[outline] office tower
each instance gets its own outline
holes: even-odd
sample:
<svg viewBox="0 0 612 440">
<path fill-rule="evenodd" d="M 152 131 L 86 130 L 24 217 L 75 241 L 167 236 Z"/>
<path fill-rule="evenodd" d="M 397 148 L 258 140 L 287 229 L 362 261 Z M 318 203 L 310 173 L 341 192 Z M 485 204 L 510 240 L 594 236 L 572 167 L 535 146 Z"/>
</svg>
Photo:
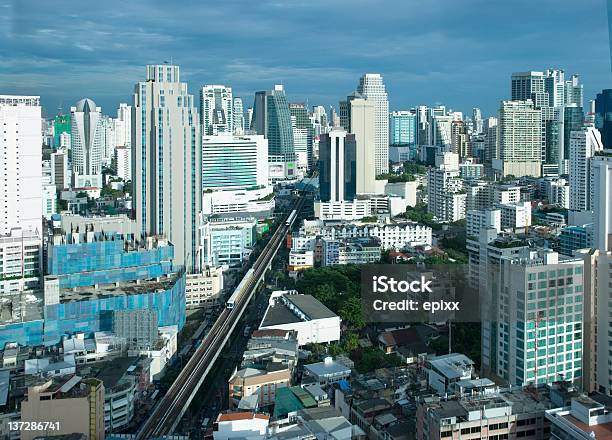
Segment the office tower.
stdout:
<svg viewBox="0 0 612 440">
<path fill-rule="evenodd" d="M 466 217 L 466 194 L 463 190 L 463 180 L 459 175 L 459 158 L 458 154 L 451 152 L 438 152 L 435 158 L 435 167 L 428 170 L 427 175 L 428 185 L 427 189 L 428 193 L 428 211 L 441 221 L 455 222 Z"/>
<path fill-rule="evenodd" d="M 247 128 L 247 125 L 245 125 L 245 116 L 242 99 L 239 97 L 233 97 L 233 106 L 232 108 L 233 112 L 234 134 L 243 134 Z"/>
<path fill-rule="evenodd" d="M 132 123 L 131 119 L 132 115 L 132 107 L 125 103 L 120 103 L 119 107 L 117 110 L 117 118 L 114 120 L 115 124 L 115 135 L 116 137 L 115 146 L 124 146 L 129 148 L 131 145 L 131 139 Z"/>
<path fill-rule="evenodd" d="M 496 364 L 492 366 L 492 373 L 506 381 L 511 385 L 544 384 L 561 380 L 576 381 L 582 377 L 582 341 L 583 259 L 565 257 L 547 249 L 526 248 L 511 256 L 502 257 L 497 267 L 493 268 L 496 288 L 492 293 L 498 306 L 492 310 L 498 341 L 495 351 Z"/>
<path fill-rule="evenodd" d="M 410 111 L 394 111 L 389 114 L 389 135 L 390 145 L 397 146 L 403 146 L 416 147 L 417 143 L 417 114 Z"/>
<path fill-rule="evenodd" d="M 96 106 L 95 102 L 90 99 L 83 99 L 77 102 L 76 106 L 71 107 L 71 157 L 73 173 L 73 186 L 77 188 L 90 187 L 102 187 L 102 162 L 104 151 L 104 137 L 101 113 L 101 108 Z"/>
<path fill-rule="evenodd" d="M 579 75 L 573 75 L 570 79 L 565 82 L 564 93 L 564 105 L 574 105 L 578 107 L 583 107 L 583 85 L 579 81 Z"/>
<path fill-rule="evenodd" d="M 304 103 L 290 103 L 289 108 L 292 120 L 292 125 L 294 140 L 294 144 L 298 169 L 304 172 L 308 171 L 313 165 L 313 140 L 314 136 L 313 127 L 307 107 Z"/>
<path fill-rule="evenodd" d="M 541 139 L 542 135 L 541 128 L 541 110 L 535 109 L 531 99 L 524 101 L 502 101 L 499 112 L 499 128 L 498 132 L 499 152 L 499 158 L 493 160 L 493 168 L 504 177 L 511 175 L 518 177 L 525 176 L 539 177 L 541 173 Z"/>
<path fill-rule="evenodd" d="M 388 173 L 388 164 L 389 130 L 388 126 L 389 122 L 388 116 L 389 112 L 388 98 L 384 83 L 383 78 L 380 74 L 364 74 L 361 78 L 357 88 L 357 92 L 365 97 L 366 100 L 374 101 L 375 105 L 375 171 L 376 175 L 384 174 Z"/>
<path fill-rule="evenodd" d="M 450 115 L 441 115 L 433 114 L 430 120 L 431 136 L 432 145 L 440 147 L 449 147 L 452 143 L 452 125 L 454 118 Z"/>
<path fill-rule="evenodd" d="M 545 106 L 554 107 L 562 107 L 566 104 L 565 97 L 565 74 L 563 70 L 557 69 L 549 69 L 544 72 L 544 81 L 545 91 L 548 96 L 548 101 Z"/>
<path fill-rule="evenodd" d="M 595 126 L 600 131 L 604 148 L 608 149 L 612 148 L 612 89 L 604 89 L 603 91 L 597 94 L 595 102 Z"/>
<path fill-rule="evenodd" d="M 234 128 L 233 119 L 234 112 L 233 107 L 232 89 L 223 85 L 204 85 L 200 91 L 200 114 L 202 133 L 208 135 L 213 135 L 223 132 L 232 133 Z"/>
<path fill-rule="evenodd" d="M 483 121 L 483 129 L 485 137 L 485 160 L 488 165 L 491 164 L 493 159 L 499 159 L 499 145 L 497 141 L 498 123 L 498 119 L 495 117 L 489 117 Z"/>
<path fill-rule="evenodd" d="M 334 128 L 328 133 L 321 135 L 319 149 L 320 153 L 319 164 L 320 193 L 321 201 L 326 202 L 352 201 L 356 194 L 356 136 L 340 128 Z"/>
<path fill-rule="evenodd" d="M 268 141 L 268 153 L 271 169 L 280 168 L 274 172 L 276 178 L 295 178 L 295 151 L 293 139 L 293 131 L 291 121 L 291 116 L 283 85 L 275 85 L 274 90 L 256 92 L 251 129 L 255 130 L 257 134 L 264 135 Z"/>
<path fill-rule="evenodd" d="M 571 133 L 574 131 L 578 131 L 582 130 L 584 123 L 584 115 L 582 107 L 579 107 L 575 105 L 571 105 L 563 108 L 563 158 L 569 158 L 570 154 L 569 149 L 570 145 Z"/>
<path fill-rule="evenodd" d="M 471 139 L 469 134 L 467 125 L 462 121 L 453 121 L 451 124 L 451 146 L 452 152 L 457 153 L 461 160 L 472 156 L 472 148 Z"/>
<path fill-rule="evenodd" d="M 249 107 L 246 112 L 246 119 L 245 123 L 249 130 L 253 130 L 252 124 L 253 120 L 253 108 L 251 107 Z"/>
<path fill-rule="evenodd" d="M 475 134 L 482 134 L 483 132 L 483 123 L 482 114 L 480 108 L 475 107 L 472 111 L 472 132 Z"/>
<path fill-rule="evenodd" d="M 202 137 L 202 187 L 203 191 L 216 190 L 243 189 L 268 185 L 268 148 L 267 141 L 262 135 L 244 135 L 240 136 L 229 133 L 222 133 L 218 135 Z"/>
<path fill-rule="evenodd" d="M 57 148 L 60 146 L 60 138 L 62 134 L 66 133 L 70 134 L 71 128 L 70 115 L 64 115 L 60 113 L 54 119 L 53 129 L 54 137 L 54 147 Z"/>
<path fill-rule="evenodd" d="M 349 126 L 348 131 L 353 134 L 356 144 L 356 172 L 355 176 L 356 182 L 356 194 L 371 194 L 376 192 L 376 174 L 373 162 L 376 152 L 376 106 L 372 101 L 354 97 L 347 101 L 349 106 Z"/>
<path fill-rule="evenodd" d="M 594 213 L 594 247 L 603 251 L 612 251 L 612 244 L 611 240 L 612 228 L 612 150 L 604 150 L 595 153 L 595 156 L 591 160 L 591 208 Z"/>
<path fill-rule="evenodd" d="M 51 179 L 51 183 L 56 186 L 57 192 L 70 187 L 70 177 L 68 165 L 68 153 L 64 150 L 57 150 L 59 151 L 50 154 Z"/>
<path fill-rule="evenodd" d="M 138 228 L 144 234 L 165 235 L 174 246 L 175 264 L 185 265 L 188 271 L 192 271 L 197 260 L 196 249 L 198 243 L 196 222 L 201 206 L 201 135 L 197 109 L 185 83 L 180 82 L 179 65 L 149 65 L 146 69 L 146 80 L 136 84 L 133 103 L 132 118 L 132 187 L 133 207 Z"/>
<path fill-rule="evenodd" d="M 591 210 L 591 195 L 592 191 L 591 182 L 591 158 L 599 151 L 603 150 L 603 145 L 601 140 L 601 136 L 598 130 L 592 126 L 586 125 L 580 130 L 571 132 L 569 144 L 569 174 L 570 192 L 569 209 L 576 211 L 587 211 Z"/>
<path fill-rule="evenodd" d="M 549 95 L 545 88 L 546 77 L 543 72 L 529 71 L 531 72 L 516 72 L 512 74 L 511 81 L 511 101 L 524 101 L 531 100 L 534 107 L 539 108 L 546 106 L 549 106 Z"/>
<path fill-rule="evenodd" d="M 42 188 L 42 125 L 40 101 L 38 96 L 22 96 L 0 95 L 0 124 L 3 128 L 4 134 L 0 138 L 0 189 L 0 236 L 10 234 L 12 228 L 35 231 L 42 236 L 42 200 L 41 196 Z"/>
</svg>

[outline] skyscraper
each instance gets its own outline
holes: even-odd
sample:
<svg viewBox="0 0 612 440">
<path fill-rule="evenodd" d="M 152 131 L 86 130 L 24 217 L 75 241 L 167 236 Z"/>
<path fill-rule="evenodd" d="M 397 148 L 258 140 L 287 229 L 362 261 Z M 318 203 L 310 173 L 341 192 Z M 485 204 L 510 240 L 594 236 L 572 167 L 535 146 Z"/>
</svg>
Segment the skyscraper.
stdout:
<svg viewBox="0 0 612 440">
<path fill-rule="evenodd" d="M 580 130 L 571 132 L 569 144 L 569 174 L 570 192 L 569 209 L 576 211 L 580 211 L 591 210 L 591 195 L 592 191 L 591 182 L 591 158 L 599 151 L 603 150 L 600 132 L 592 126 L 585 126 Z"/>
<path fill-rule="evenodd" d="M 570 154 L 569 150 L 570 146 L 570 140 L 572 131 L 578 131 L 582 130 L 584 123 L 584 115 L 582 107 L 579 107 L 573 104 L 563 108 L 563 155 L 564 159 L 569 158 Z"/>
<path fill-rule="evenodd" d="M 0 189 L 0 236 L 9 234 L 12 228 L 35 231 L 42 237 L 42 182 L 41 178 L 42 170 L 42 125 L 40 101 L 39 96 L 22 96 L 0 95 L 0 124 L 3 128 L 4 134 L 0 138 Z"/>
<path fill-rule="evenodd" d="M 117 111 L 117 117 L 115 120 L 115 124 L 116 146 L 120 146 L 131 147 L 131 139 L 132 123 L 131 119 L 132 107 L 125 103 L 121 103 Z"/>
<path fill-rule="evenodd" d="M 531 71 L 527 72 L 516 72 L 512 74 L 511 81 L 511 101 L 522 101 L 531 100 L 534 107 L 538 108 L 549 105 L 549 95 L 546 89 L 545 83 L 546 81 L 544 72 Z"/>
<path fill-rule="evenodd" d="M 234 129 L 234 133 L 239 135 L 244 133 L 248 127 L 245 123 L 245 116 L 242 99 L 239 97 L 233 97 L 233 115 Z"/>
<path fill-rule="evenodd" d="M 310 119 L 309 113 L 305 103 L 290 103 L 289 108 L 292 120 L 292 124 L 297 166 L 304 171 L 309 170 L 313 165 L 313 142 L 314 134 L 313 125 Z"/>
<path fill-rule="evenodd" d="M 482 134 L 483 132 L 483 123 L 482 114 L 480 108 L 474 107 L 472 113 L 472 132 L 475 134 Z"/>
<path fill-rule="evenodd" d="M 104 154 L 104 135 L 101 114 L 101 108 L 96 106 L 95 102 L 86 98 L 77 102 L 76 106 L 71 107 L 71 155 L 73 171 L 73 185 L 78 188 L 83 187 L 102 187 L 102 162 Z"/>
<path fill-rule="evenodd" d="M 612 251 L 612 150 L 605 150 L 597 152 L 591 160 L 591 207 L 594 213 L 594 242 L 595 248 L 604 251 Z"/>
<path fill-rule="evenodd" d="M 53 127 L 54 133 L 54 145 L 57 149 L 60 145 L 60 138 L 63 133 L 67 133 L 70 134 L 71 128 L 70 115 L 58 114 L 54 119 L 54 123 Z"/>
<path fill-rule="evenodd" d="M 499 128 L 498 132 L 499 152 L 499 158 L 493 160 L 493 168 L 503 176 L 513 175 L 517 177 L 526 176 L 541 177 L 541 139 L 542 135 L 541 128 L 541 110 L 534 108 L 533 101 L 529 100 L 523 101 L 502 101 L 499 112 Z"/>
<path fill-rule="evenodd" d="M 207 135 L 211 135 L 223 132 L 232 133 L 234 128 L 234 118 L 232 89 L 223 85 L 204 85 L 200 91 L 200 113 L 202 132 Z"/>
<path fill-rule="evenodd" d="M 595 102 L 595 126 L 600 132 L 602 137 L 602 141 L 605 148 L 612 148 L 612 89 L 604 89 L 602 92 L 597 94 Z"/>
<path fill-rule="evenodd" d="M 368 100 L 374 101 L 375 105 L 375 171 L 376 175 L 384 174 L 388 173 L 389 151 L 389 130 L 388 126 L 389 122 L 389 110 L 388 97 L 383 80 L 383 77 L 379 74 L 364 74 L 360 79 L 357 91 Z"/>
<path fill-rule="evenodd" d="M 371 194 L 376 192 L 376 173 L 373 164 L 373 158 L 375 157 L 376 139 L 376 104 L 370 100 L 360 98 L 358 94 L 348 96 L 346 101 L 340 103 L 340 107 L 345 114 L 342 118 L 348 126 L 347 131 L 355 135 L 356 151 L 356 172 L 355 176 L 356 182 L 356 194 Z"/>
<path fill-rule="evenodd" d="M 197 233 L 196 220 L 201 207 L 202 192 L 201 153 L 201 135 L 197 109 L 185 83 L 180 82 L 179 67 L 174 65 L 148 65 L 146 69 L 146 80 L 136 84 L 135 89 L 132 116 L 132 166 L 133 206 L 138 227 L 142 233 L 154 235 L 164 234 L 175 247 L 175 264 L 184 265 L 191 272 L 196 266 Z"/>
<path fill-rule="evenodd" d="M 355 135 L 349 134 L 344 130 L 340 128 L 335 128 L 328 133 L 321 135 L 319 147 L 320 156 L 319 160 L 320 192 L 321 201 L 326 202 L 352 201 L 356 193 L 356 184 L 355 171 L 356 161 L 355 157 L 356 151 Z"/>
<path fill-rule="evenodd" d="M 268 156 L 271 167 L 283 168 L 276 173 L 277 177 L 294 178 L 296 173 L 295 164 L 295 151 L 293 139 L 293 131 L 291 121 L 291 116 L 283 85 L 275 85 L 274 90 L 256 92 L 251 128 L 268 139 Z"/>
</svg>

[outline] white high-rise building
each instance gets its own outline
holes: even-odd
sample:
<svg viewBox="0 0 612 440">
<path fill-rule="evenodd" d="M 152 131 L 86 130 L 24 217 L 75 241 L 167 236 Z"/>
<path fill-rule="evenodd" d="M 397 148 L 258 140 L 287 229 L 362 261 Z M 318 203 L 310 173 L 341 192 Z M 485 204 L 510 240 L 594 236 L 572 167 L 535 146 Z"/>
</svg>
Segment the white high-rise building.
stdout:
<svg viewBox="0 0 612 440">
<path fill-rule="evenodd" d="M 104 131 L 101 114 L 101 108 L 96 106 L 95 102 L 90 99 L 83 99 L 77 102 L 76 106 L 71 107 L 71 152 L 74 186 L 78 188 L 85 187 L 102 187 L 102 178 L 101 173 L 104 154 Z"/>
<path fill-rule="evenodd" d="M 223 133 L 211 136 L 203 135 L 202 140 L 202 189 L 206 191 L 244 189 L 259 187 L 267 187 L 269 178 L 268 155 L 268 141 L 261 135 L 244 135 L 240 136 L 229 133 Z"/>
<path fill-rule="evenodd" d="M 201 148 L 201 135 L 197 109 L 193 96 L 189 94 L 187 84 L 180 81 L 179 67 L 174 65 L 148 65 L 146 69 L 146 79 L 136 84 L 135 89 L 132 116 L 133 129 L 132 148 L 132 196 L 138 230 L 143 233 L 153 235 L 164 234 L 174 246 L 174 264 L 186 266 L 188 273 L 196 267 L 198 243 L 197 215 L 201 210 L 202 195 Z"/>
<path fill-rule="evenodd" d="M 570 135 L 569 180 L 570 188 L 569 209 L 576 211 L 586 211 L 591 210 L 591 183 L 590 179 L 591 169 L 591 158 L 599 151 L 603 150 L 603 146 L 600 133 L 594 126 L 584 126 L 581 131 L 572 131 Z"/>
<path fill-rule="evenodd" d="M 116 176 L 126 181 L 131 180 L 131 151 L 130 147 L 124 146 L 117 146 L 114 151 L 115 157 L 115 172 Z"/>
<path fill-rule="evenodd" d="M 594 215 L 594 242 L 595 248 L 604 251 L 612 251 L 612 164 L 612 150 L 603 150 L 596 154 L 591 160 L 591 205 Z"/>
<path fill-rule="evenodd" d="M 243 104 L 241 97 L 233 97 L 233 117 L 234 129 L 233 127 L 234 134 L 240 135 L 243 134 L 248 127 L 245 123 L 245 116 Z"/>
<path fill-rule="evenodd" d="M 427 174 L 428 184 L 428 211 L 441 221 L 455 222 L 466 217 L 466 194 L 463 190 L 463 181 L 459 176 L 459 158 L 456 153 L 448 152 L 441 152 L 436 155 L 436 167 L 429 170 Z"/>
<path fill-rule="evenodd" d="M 114 154 L 114 149 L 117 144 L 116 143 L 115 120 L 107 116 L 103 115 L 101 118 L 102 134 L 102 148 L 103 154 L 102 161 L 105 166 L 111 165 L 110 164 Z"/>
<path fill-rule="evenodd" d="M 232 89 L 223 85 L 204 85 L 200 91 L 200 113 L 202 133 L 206 135 L 214 135 L 220 133 L 233 133 L 234 127 L 234 117 Z"/>
<path fill-rule="evenodd" d="M 382 74 L 365 74 L 361 77 L 357 91 L 367 99 L 375 102 L 375 171 L 376 175 L 384 174 L 388 173 L 389 151 L 389 131 L 388 127 L 389 121 L 388 117 L 389 111 L 388 97 L 383 80 Z"/>
<path fill-rule="evenodd" d="M 479 134 L 483 133 L 483 123 L 482 114 L 480 108 L 474 107 L 472 113 L 472 132 L 475 134 Z"/>
<path fill-rule="evenodd" d="M 0 124 L 4 134 L 0 137 L 0 236 L 10 234 L 12 228 L 20 228 L 37 232 L 40 236 L 42 232 L 42 127 L 40 100 L 39 96 L 22 96 L 0 95 Z"/>
<path fill-rule="evenodd" d="M 529 99 L 525 101 L 502 101 L 499 113 L 498 141 L 499 145 L 499 158 L 493 159 L 493 168 L 504 177 L 511 175 L 518 177 L 527 176 L 540 177 L 541 173 L 542 129 L 541 110 L 535 109 L 532 101 Z"/>
<path fill-rule="evenodd" d="M 122 146 L 129 147 L 131 146 L 132 108 L 131 106 L 125 103 L 121 103 L 117 111 L 117 117 L 115 120 L 115 129 L 116 141 L 115 146 Z"/>
</svg>

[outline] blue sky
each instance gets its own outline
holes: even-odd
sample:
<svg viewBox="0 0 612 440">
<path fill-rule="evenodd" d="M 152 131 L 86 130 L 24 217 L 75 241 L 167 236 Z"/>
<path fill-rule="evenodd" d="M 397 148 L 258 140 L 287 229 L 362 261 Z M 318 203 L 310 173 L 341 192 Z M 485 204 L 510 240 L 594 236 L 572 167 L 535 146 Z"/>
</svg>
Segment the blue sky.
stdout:
<svg viewBox="0 0 612 440">
<path fill-rule="evenodd" d="M 383 73 L 392 109 L 406 109 L 416 105 L 441 103 L 458 110 L 467 111 L 478 105 L 486 115 L 496 112 L 500 99 L 508 99 L 510 72 L 558 67 L 581 75 L 587 101 L 603 88 L 611 87 L 609 42 L 605 0 L 215 0 L 164 1 L 150 0 L 128 0 L 80 1 L 0 0 L 0 94 L 40 94 L 47 116 L 52 116 L 61 102 L 65 111 L 83 96 L 94 99 L 105 113 L 114 114 L 118 102 L 130 102 L 134 84 L 144 78 L 144 65 L 172 60 L 181 67 L 181 74 L 195 96 L 202 84 L 224 84 L 232 86 L 235 94 L 243 97 L 246 106 L 252 105 L 254 90 L 270 89 L 277 82 L 285 85 L 290 101 L 307 101 L 311 104 L 334 105 L 354 89 L 363 72 Z"/>
</svg>

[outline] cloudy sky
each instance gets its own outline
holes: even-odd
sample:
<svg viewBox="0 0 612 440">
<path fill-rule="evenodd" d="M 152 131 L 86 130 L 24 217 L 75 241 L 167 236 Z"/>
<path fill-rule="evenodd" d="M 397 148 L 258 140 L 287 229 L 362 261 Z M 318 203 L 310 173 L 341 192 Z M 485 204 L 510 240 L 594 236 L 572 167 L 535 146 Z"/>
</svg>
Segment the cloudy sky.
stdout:
<svg viewBox="0 0 612 440">
<path fill-rule="evenodd" d="M 134 83 L 144 78 L 144 65 L 172 60 L 181 67 L 182 80 L 188 81 L 192 94 L 203 84 L 225 84 L 233 87 L 235 95 L 242 96 L 246 105 L 252 105 L 253 91 L 272 88 L 275 83 L 284 83 L 290 100 L 330 106 L 355 89 L 360 75 L 366 72 L 383 73 L 392 109 L 406 109 L 416 105 L 442 103 L 457 110 L 468 111 L 479 105 L 486 115 L 496 111 L 500 99 L 508 99 L 510 72 L 557 67 L 580 74 L 585 85 L 585 99 L 591 99 L 600 90 L 611 86 L 610 55 L 605 0 L 214 0 L 163 1 L 153 0 L 54 1 L 32 0 L 0 0 L 0 94 L 40 94 L 47 116 L 53 115 L 60 104 L 66 110 L 80 98 L 90 97 L 103 107 L 105 113 L 114 114 L 118 102 L 130 102 Z"/>
</svg>

